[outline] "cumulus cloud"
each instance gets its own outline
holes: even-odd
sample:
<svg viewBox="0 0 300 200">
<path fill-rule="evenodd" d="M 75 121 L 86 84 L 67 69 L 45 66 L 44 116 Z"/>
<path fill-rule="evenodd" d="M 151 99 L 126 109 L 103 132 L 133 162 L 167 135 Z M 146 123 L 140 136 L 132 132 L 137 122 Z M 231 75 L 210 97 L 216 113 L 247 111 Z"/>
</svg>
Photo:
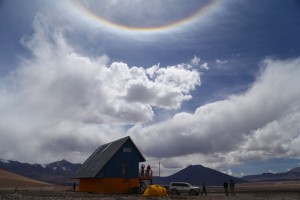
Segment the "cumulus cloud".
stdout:
<svg viewBox="0 0 300 200">
<path fill-rule="evenodd" d="M 179 157 L 183 158 L 179 162 L 184 162 L 189 158 L 196 164 L 200 162 L 206 166 L 231 165 L 255 159 L 264 159 L 270 157 L 283 157 L 288 156 L 300 158 L 299 132 L 300 128 L 300 93 L 299 86 L 300 68 L 300 58 L 287 60 L 265 60 L 262 64 L 262 70 L 260 74 L 249 90 L 242 94 L 229 96 L 225 100 L 212 103 L 200 107 L 193 113 L 178 113 L 172 119 L 150 126 L 136 125 L 129 132 L 141 145 L 142 150 L 148 155 L 163 158 L 175 159 L 175 157 Z"/>
<path fill-rule="evenodd" d="M 1 136 L 6 139 L 0 141 L 0 154 L 7 159 L 15 159 L 28 162 L 45 162 L 56 159 L 58 154 L 62 157 L 80 161 L 99 145 L 124 136 L 126 131 L 122 127 L 129 124 L 147 122 L 154 117 L 153 106 L 162 109 L 177 109 L 181 107 L 182 102 L 191 99 L 190 92 L 200 84 L 200 74 L 184 64 L 173 66 L 161 67 L 156 65 L 148 69 L 140 67 L 131 67 L 122 62 L 110 62 L 109 56 L 90 57 L 81 55 L 74 50 L 64 37 L 64 30 L 51 27 L 40 15 L 33 22 L 34 34 L 23 38 L 22 43 L 32 52 L 32 57 L 28 57 L 23 60 L 18 68 L 0 81 L 0 107 L 1 113 L 0 128 Z"/>
<path fill-rule="evenodd" d="M 143 68 L 132 68 L 132 71 L 136 71 L 134 73 L 140 74 L 145 79 L 140 79 L 140 80 L 135 77 L 130 77 L 126 83 L 127 87 L 127 94 L 125 95 L 125 99 L 130 102 L 140 102 L 150 104 L 154 106 L 160 107 L 168 109 L 175 109 L 180 108 L 181 101 L 188 100 L 192 97 L 188 94 L 191 90 L 195 89 L 195 86 L 199 85 L 200 81 L 198 72 L 194 71 L 187 70 L 186 65 L 169 66 L 165 68 L 160 68 L 155 65 L 145 71 Z M 147 77 L 147 71 L 152 80 Z"/>
</svg>

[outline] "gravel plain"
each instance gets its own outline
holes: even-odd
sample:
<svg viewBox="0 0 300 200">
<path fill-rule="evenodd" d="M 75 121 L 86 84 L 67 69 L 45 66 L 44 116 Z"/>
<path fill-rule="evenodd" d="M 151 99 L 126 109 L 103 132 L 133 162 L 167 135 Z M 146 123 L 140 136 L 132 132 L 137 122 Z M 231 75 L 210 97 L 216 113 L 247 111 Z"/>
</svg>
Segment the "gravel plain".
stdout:
<svg viewBox="0 0 300 200">
<path fill-rule="evenodd" d="M 196 196 L 182 195 L 171 196 L 161 197 L 144 197 L 140 195 L 106 195 L 86 193 L 75 192 L 49 191 L 44 192 L 30 191 L 20 191 L 15 193 L 7 191 L 8 192 L 2 191 L 0 193 L 0 200 L 60 200 L 62 199 L 69 200 L 73 199 L 78 200 L 90 200 L 94 199 L 109 200 L 123 200 L 127 199 L 138 200 L 147 200 L 151 199 L 156 200 L 180 199 L 193 200 L 239 200 L 300 200 L 300 191 L 290 192 L 266 192 L 262 193 L 260 192 L 242 193 L 238 193 L 234 196 L 226 196 L 220 193 L 210 193 L 206 196 L 202 196 L 200 195 Z"/>
<path fill-rule="evenodd" d="M 225 196 L 224 192 L 222 187 L 207 187 L 208 196 L 204 196 L 198 195 L 199 196 L 179 195 L 171 195 L 163 197 L 144 197 L 141 195 L 108 195 L 91 193 L 73 192 L 72 187 L 61 186 L 41 187 L 34 187 L 12 188 L 0 188 L 0 200 L 62 200 L 60 199 L 69 200 L 73 199 L 78 200 L 94 200 L 98 199 L 105 200 L 123 200 L 127 199 L 138 200 L 165 200 L 172 199 L 179 200 L 183 199 L 190 200 L 300 200 L 300 181 L 293 182 L 271 183 L 257 183 L 243 184 L 237 185 L 236 190 L 236 196 Z"/>
</svg>

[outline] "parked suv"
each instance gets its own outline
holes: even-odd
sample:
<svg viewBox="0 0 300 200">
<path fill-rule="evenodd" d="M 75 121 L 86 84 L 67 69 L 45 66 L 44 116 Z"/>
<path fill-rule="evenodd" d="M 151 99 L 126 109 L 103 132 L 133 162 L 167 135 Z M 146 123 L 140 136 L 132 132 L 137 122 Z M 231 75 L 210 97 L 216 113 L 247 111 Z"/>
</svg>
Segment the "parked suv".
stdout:
<svg viewBox="0 0 300 200">
<path fill-rule="evenodd" d="M 178 195 L 182 193 L 186 193 L 192 195 L 199 195 L 200 191 L 200 188 L 195 186 L 193 186 L 189 183 L 185 182 L 171 182 L 170 186 L 169 187 L 169 191 L 174 195 Z"/>
</svg>

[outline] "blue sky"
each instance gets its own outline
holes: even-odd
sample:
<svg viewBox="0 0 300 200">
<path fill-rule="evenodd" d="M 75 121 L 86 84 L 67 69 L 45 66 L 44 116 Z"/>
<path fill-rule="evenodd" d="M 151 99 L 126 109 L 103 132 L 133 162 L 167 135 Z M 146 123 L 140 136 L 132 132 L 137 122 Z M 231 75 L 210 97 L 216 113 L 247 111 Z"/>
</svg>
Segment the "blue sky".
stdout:
<svg viewBox="0 0 300 200">
<path fill-rule="evenodd" d="M 144 2 L 137 0 L 123 1 L 119 0 L 87 1 L 78 0 L 41 2 L 36 0 L 22 1 L 12 0 L 8 1 L 2 0 L 0 6 L 0 106 L 0 123 L 0 158 L 32 163 L 48 163 L 62 158 L 75 162 L 82 162 L 100 145 L 125 136 L 130 135 L 156 171 L 160 160 L 162 175 L 171 174 L 191 164 L 200 164 L 238 176 L 268 172 L 282 172 L 300 165 L 300 91 L 299 86 L 300 66 L 300 1 L 262 0 L 245 1 L 231 0 L 192 0 L 187 2 L 182 0 L 157 0 Z"/>
</svg>

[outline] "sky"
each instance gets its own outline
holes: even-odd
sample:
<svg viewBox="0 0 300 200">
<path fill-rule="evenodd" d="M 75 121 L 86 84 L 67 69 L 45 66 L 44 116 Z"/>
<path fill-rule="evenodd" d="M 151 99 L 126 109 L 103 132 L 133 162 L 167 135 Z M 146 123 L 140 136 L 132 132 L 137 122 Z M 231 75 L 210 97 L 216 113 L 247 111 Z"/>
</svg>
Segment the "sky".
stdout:
<svg viewBox="0 0 300 200">
<path fill-rule="evenodd" d="M 154 0 L 150 1 L 132 0 L 90 0 L 40 1 L 0 0 L 0 159 L 44 164 L 63 159 L 76 163 L 82 163 L 101 145 L 129 135 L 151 165 L 154 173 L 158 174 L 159 163 L 162 176 L 170 175 L 190 165 L 203 165 L 236 176 L 241 176 L 266 172 L 284 172 L 300 165 L 300 0 L 188 0 Z"/>
</svg>

